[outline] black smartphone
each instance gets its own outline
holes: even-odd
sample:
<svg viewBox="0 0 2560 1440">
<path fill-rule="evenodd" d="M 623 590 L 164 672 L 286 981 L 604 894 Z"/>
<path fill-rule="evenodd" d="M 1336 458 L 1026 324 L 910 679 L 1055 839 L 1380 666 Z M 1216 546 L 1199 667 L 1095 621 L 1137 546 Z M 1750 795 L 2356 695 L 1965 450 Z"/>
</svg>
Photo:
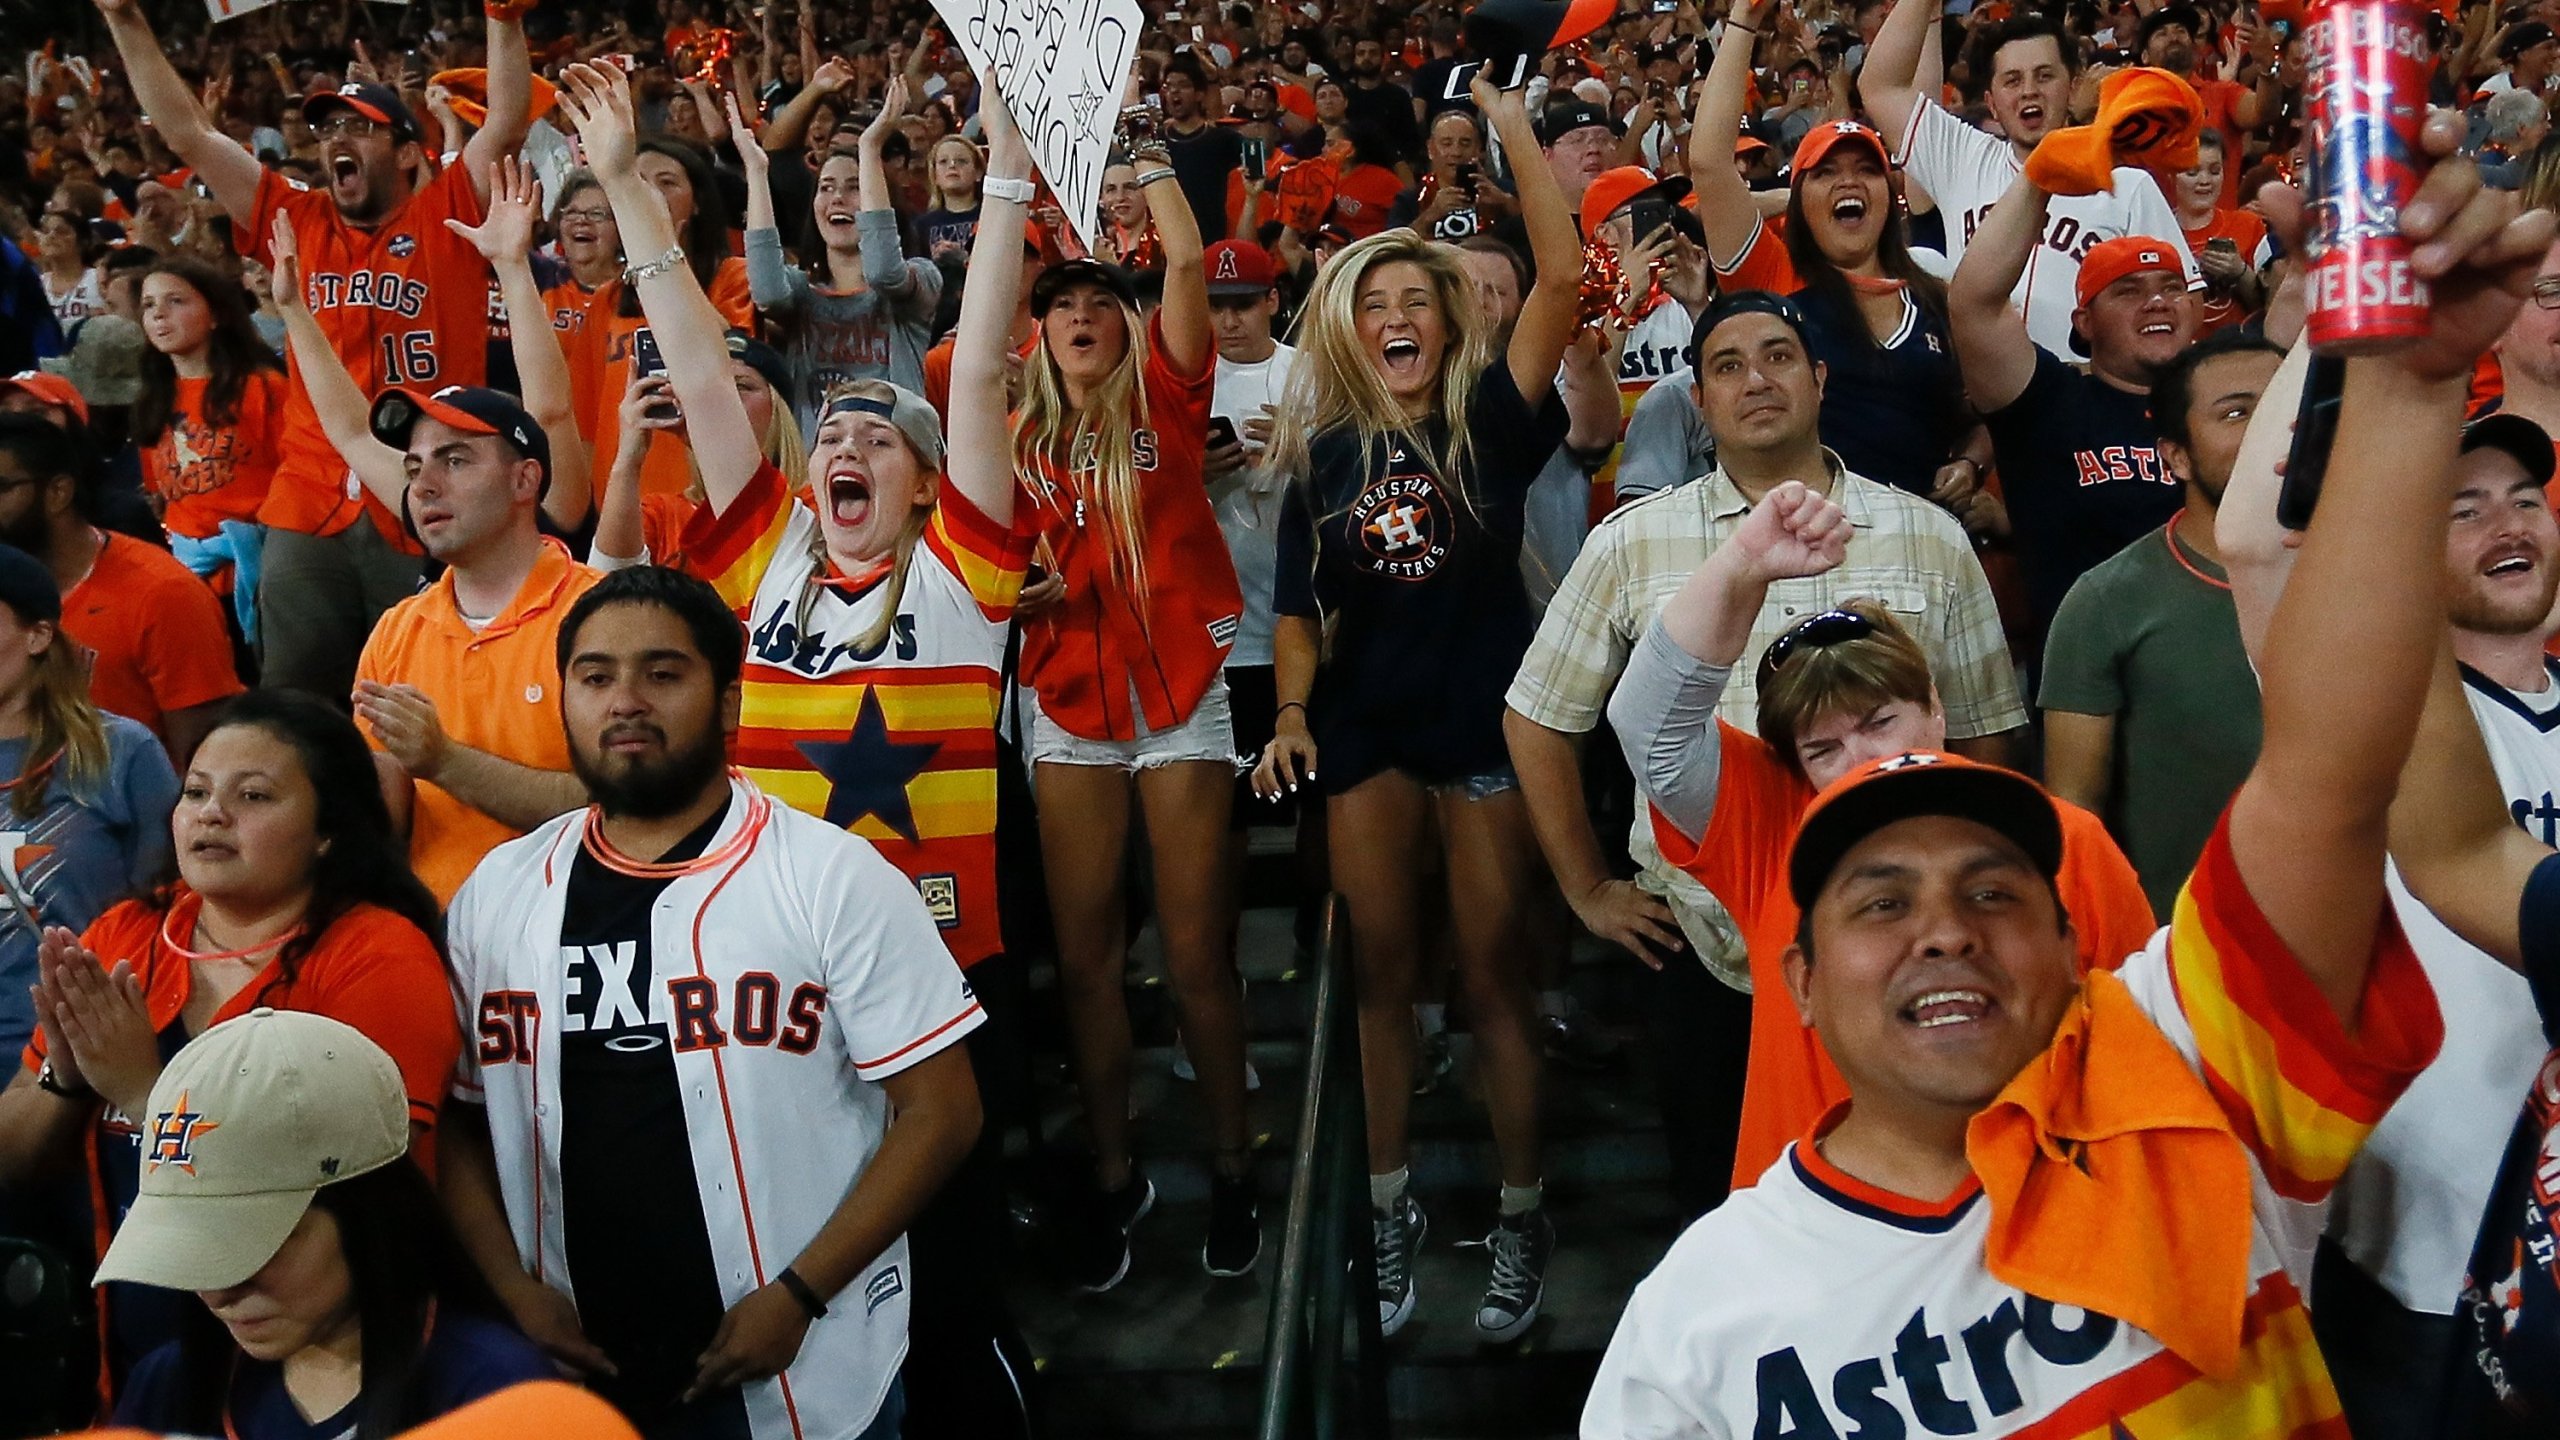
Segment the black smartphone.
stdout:
<svg viewBox="0 0 2560 1440">
<path fill-rule="evenodd" d="M 1480 168 L 1475 162 L 1466 162 L 1455 167 L 1453 184 L 1461 192 L 1472 200 L 1481 173 Z"/>
<path fill-rule="evenodd" d="M 2277 519 L 2284 528 L 2299 531 L 2306 530 L 2317 504 L 2336 434 L 2342 398 L 2346 363 L 2343 357 L 2314 354 L 2306 376 L 2295 431 L 2277 503 Z"/>
<path fill-rule="evenodd" d="M 1633 202 L 1629 208 L 1633 240 L 1640 245 L 1650 239 L 1655 233 L 1671 224 L 1675 207 L 1671 202 L 1658 196 L 1646 196 Z"/>
<path fill-rule="evenodd" d="M 1036 561 L 1027 564 L 1024 577 L 1024 588 L 1031 588 L 1043 583 L 1049 578 L 1050 572 L 1047 567 Z"/>
<path fill-rule="evenodd" d="M 1249 136 L 1242 139 L 1240 162 L 1242 173 L 1247 180 L 1259 181 L 1266 178 L 1269 149 L 1268 138 L 1257 136 Z"/>
<path fill-rule="evenodd" d="M 1670 14 L 1675 13 L 1678 7 L 1678 0 L 1652 0 L 1650 8 L 1653 14 Z"/>
<path fill-rule="evenodd" d="M 1238 438 L 1238 432 L 1232 420 L 1223 416 L 1213 416 L 1208 424 L 1207 437 L 1209 448 L 1218 448 L 1235 444 Z"/>
</svg>

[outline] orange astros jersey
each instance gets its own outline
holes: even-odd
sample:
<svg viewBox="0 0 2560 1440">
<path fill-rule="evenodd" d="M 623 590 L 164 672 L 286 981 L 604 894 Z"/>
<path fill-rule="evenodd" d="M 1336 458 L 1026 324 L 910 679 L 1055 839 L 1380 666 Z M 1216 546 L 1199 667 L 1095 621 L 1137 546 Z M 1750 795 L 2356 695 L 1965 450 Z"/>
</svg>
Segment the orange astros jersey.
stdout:
<svg viewBox="0 0 2560 1440">
<path fill-rule="evenodd" d="M 283 211 L 295 226 L 306 301 L 348 371 L 368 397 L 392 386 L 482 385 L 486 381 L 488 266 L 471 246 L 445 227 L 446 218 L 479 224 L 484 211 L 465 165 L 450 165 L 381 223 L 367 229 L 347 222 L 329 195 L 267 171 L 261 179 L 247 233 L 254 238 L 251 257 L 272 265 L 268 235 L 273 215 Z M 274 526 L 312 534 L 336 534 L 365 513 L 397 544 L 412 550 L 399 519 L 366 495 L 321 428 L 296 362 L 285 408 L 279 463 L 261 519 Z"/>
<path fill-rule="evenodd" d="M 739 616 L 748 634 L 743 708 L 733 757 L 757 786 L 785 804 L 866 838 L 916 885 L 955 959 L 965 967 L 1002 950 L 995 891 L 996 735 L 1006 637 L 1029 555 L 1029 535 L 997 526 L 949 484 L 913 554 L 896 615 L 879 649 L 859 654 L 854 645 L 879 621 L 888 588 L 886 580 L 862 588 L 821 578 L 817 518 L 768 463 L 723 514 L 700 509 L 682 541 L 689 568 L 711 580 Z"/>
</svg>

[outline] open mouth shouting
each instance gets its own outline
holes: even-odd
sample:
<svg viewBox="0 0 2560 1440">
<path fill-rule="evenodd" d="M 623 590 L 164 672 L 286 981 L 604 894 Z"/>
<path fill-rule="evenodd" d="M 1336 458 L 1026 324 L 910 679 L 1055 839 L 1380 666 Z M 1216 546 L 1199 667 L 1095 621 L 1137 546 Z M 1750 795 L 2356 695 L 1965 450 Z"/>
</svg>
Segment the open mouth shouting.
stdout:
<svg viewBox="0 0 2560 1440">
<path fill-rule="evenodd" d="M 363 180 L 363 167 L 359 158 L 347 149 L 332 146 L 325 157 L 332 189 L 342 196 L 361 187 Z"/>
<path fill-rule="evenodd" d="M 1422 366 L 1422 349 L 1418 342 L 1408 337 L 1398 337 L 1385 340 L 1379 352 L 1382 371 L 1392 383 L 1409 383 L 1420 378 Z"/>
<path fill-rule="evenodd" d="M 2519 545 L 2495 550 L 2481 566 L 2479 574 L 2494 580 L 2534 577 L 2540 568 L 2540 558 L 2537 552 L 2528 546 Z"/>
<path fill-rule="evenodd" d="M 838 528 L 849 530 L 856 529 L 869 519 L 873 510 L 874 489 L 872 480 L 856 467 L 840 466 L 828 471 L 826 477 L 826 497 L 829 517 Z"/>
<path fill-rule="evenodd" d="M 1831 217 L 1835 224 L 1844 228 L 1855 228 L 1869 216 L 1870 209 L 1867 199 L 1862 195 L 1847 193 L 1838 196 L 1833 200 L 1830 211 Z"/>
<path fill-rule="evenodd" d="M 2031 137 L 2042 133 L 2047 112 L 2041 101 L 2029 101 L 2022 104 L 2017 111 L 2019 127 L 2025 135 Z"/>
</svg>

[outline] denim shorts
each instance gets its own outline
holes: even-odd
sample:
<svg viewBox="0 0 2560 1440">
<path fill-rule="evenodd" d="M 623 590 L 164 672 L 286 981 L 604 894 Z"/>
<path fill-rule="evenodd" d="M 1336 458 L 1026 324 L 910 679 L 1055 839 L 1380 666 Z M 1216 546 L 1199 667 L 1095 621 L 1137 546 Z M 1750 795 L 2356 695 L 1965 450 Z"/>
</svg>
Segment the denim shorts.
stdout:
<svg viewBox="0 0 2560 1440">
<path fill-rule="evenodd" d="M 1166 730 L 1149 730 L 1141 710 L 1132 703 L 1139 735 L 1128 741 L 1090 739 L 1073 734 L 1056 723 L 1035 700 L 1028 758 L 1032 763 L 1108 767 L 1132 773 L 1169 764 L 1198 761 L 1218 762 L 1241 771 L 1252 764 L 1236 754 L 1230 699 L 1223 675 L 1215 679 L 1189 716 Z"/>
<path fill-rule="evenodd" d="M 1444 793 L 1463 788 L 1467 801 L 1478 802 L 1521 788 L 1515 771 L 1510 766 L 1500 766 L 1458 779 L 1431 784 L 1427 787 L 1436 793 Z"/>
</svg>

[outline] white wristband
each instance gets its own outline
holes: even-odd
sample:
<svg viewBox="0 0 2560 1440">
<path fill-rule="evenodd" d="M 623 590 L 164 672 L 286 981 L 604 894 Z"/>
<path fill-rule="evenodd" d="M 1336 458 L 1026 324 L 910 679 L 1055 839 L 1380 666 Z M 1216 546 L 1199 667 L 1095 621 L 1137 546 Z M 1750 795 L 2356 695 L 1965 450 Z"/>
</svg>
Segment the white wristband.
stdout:
<svg viewBox="0 0 2560 1440">
<path fill-rule="evenodd" d="M 987 176 L 981 182 L 982 193 L 987 197 L 1028 205 L 1037 193 L 1035 184 L 1027 178 Z"/>
</svg>

